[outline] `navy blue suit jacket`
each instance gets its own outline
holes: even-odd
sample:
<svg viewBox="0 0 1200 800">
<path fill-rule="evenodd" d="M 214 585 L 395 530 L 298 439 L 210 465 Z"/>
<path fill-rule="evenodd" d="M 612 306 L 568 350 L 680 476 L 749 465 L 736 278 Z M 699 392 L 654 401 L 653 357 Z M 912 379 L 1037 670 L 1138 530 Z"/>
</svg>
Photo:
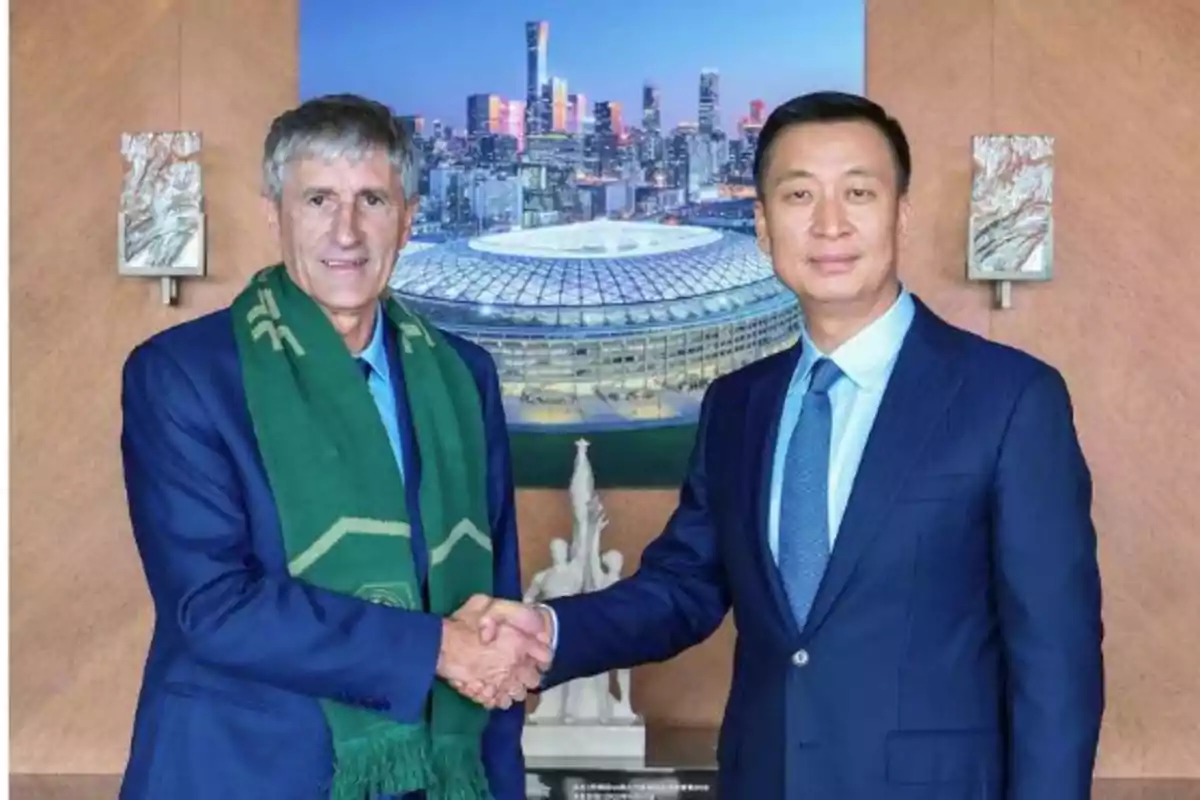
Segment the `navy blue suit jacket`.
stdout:
<svg viewBox="0 0 1200 800">
<path fill-rule="evenodd" d="M 1068 392 L 1059 372 L 1027 355 L 945 324 L 920 303 L 882 400 L 824 579 L 804 631 L 797 630 L 766 538 L 772 455 L 785 393 L 799 354 L 795 347 L 715 381 L 703 402 L 698 437 L 679 504 L 664 533 L 644 550 L 638 572 L 603 592 L 551 601 L 559 622 L 559 642 L 547 685 L 608 669 L 667 659 L 709 637 L 732 607 L 737 630 L 732 683 L 718 744 L 721 798 L 787 800 L 1087 800 L 1104 701 L 1100 585 L 1091 512 L 1091 479 L 1077 440 Z"/>
<path fill-rule="evenodd" d="M 436 615 L 391 608 L 309 586 L 288 577 L 278 517 L 247 409 L 230 314 L 226 309 L 159 333 L 135 349 L 123 369 L 123 450 L 130 518 L 156 614 L 121 795 L 123 800 L 304 799 L 326 797 L 334 754 L 318 698 L 330 698 L 376 710 L 408 723 L 420 718 L 433 683 L 442 622 Z M 488 504 L 495 554 L 495 594 L 520 599 L 519 561 L 508 438 L 494 363 L 483 349 L 448 334 L 477 381 L 484 408 L 488 453 Z M 492 714 L 483 742 L 486 771 L 496 800 L 525 798 L 521 736 L 525 708 L 520 704 Z M 399 361 L 393 354 L 392 370 L 397 396 L 409 508 L 416 509 L 421 466 Z M 421 546 L 419 513 L 413 513 L 414 545 Z"/>
</svg>

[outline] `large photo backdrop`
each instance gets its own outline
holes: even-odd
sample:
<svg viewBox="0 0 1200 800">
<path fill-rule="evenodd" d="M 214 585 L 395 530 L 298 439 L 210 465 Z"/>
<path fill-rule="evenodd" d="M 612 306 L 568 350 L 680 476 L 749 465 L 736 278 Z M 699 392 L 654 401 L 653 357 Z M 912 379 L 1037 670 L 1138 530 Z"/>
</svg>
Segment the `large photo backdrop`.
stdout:
<svg viewBox="0 0 1200 800">
<path fill-rule="evenodd" d="M 391 289 L 435 322 L 488 348 L 499 368 L 518 486 L 566 487 L 582 439 L 599 487 L 674 487 L 681 483 L 703 393 L 715 378 L 795 343 L 801 312 L 753 240 L 753 155 L 758 134 L 773 106 L 799 93 L 824 88 L 864 91 L 865 14 L 862 0 L 759 0 L 751 6 L 720 0 L 654 3 L 614 0 L 608 2 L 300 0 L 300 99 L 338 92 L 359 92 L 386 103 L 414 136 L 421 154 L 420 201 L 413 238 L 401 254 Z"/>
</svg>

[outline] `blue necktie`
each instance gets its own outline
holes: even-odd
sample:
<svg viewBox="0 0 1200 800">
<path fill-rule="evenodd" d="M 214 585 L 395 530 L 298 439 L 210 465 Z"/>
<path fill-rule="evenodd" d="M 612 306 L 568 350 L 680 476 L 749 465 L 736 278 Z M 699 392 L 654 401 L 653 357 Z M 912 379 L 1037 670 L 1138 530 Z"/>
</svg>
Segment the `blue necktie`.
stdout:
<svg viewBox="0 0 1200 800">
<path fill-rule="evenodd" d="M 828 390 L 843 374 L 832 361 L 822 358 L 814 364 L 809 388 L 804 398 L 800 415 L 789 442 L 784 471 L 779 518 L 779 566 L 798 627 L 803 630 L 829 558 L 828 476 L 831 432 L 831 407 Z"/>
</svg>

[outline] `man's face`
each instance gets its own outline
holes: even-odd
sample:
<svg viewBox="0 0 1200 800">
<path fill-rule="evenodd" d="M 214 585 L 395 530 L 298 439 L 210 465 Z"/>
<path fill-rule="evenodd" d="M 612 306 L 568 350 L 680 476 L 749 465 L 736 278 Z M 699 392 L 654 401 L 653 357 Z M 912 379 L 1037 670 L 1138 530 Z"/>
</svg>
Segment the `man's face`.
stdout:
<svg viewBox="0 0 1200 800">
<path fill-rule="evenodd" d="M 808 307 L 841 305 L 871 307 L 893 295 L 897 287 L 896 263 L 899 241 L 907 226 L 908 200 L 899 197 L 896 165 L 886 137 L 868 122 L 847 122 L 802 124 L 784 130 L 776 140 L 767 163 L 761 197 L 755 208 L 756 231 L 760 248 L 771 258 L 777 275 Z"/>
<path fill-rule="evenodd" d="M 415 204 L 406 204 L 398 178 L 384 149 L 376 149 L 361 160 L 307 158 L 294 161 L 287 170 L 278 207 L 268 200 L 268 215 L 271 226 L 279 236 L 284 262 L 290 278 L 332 316 L 371 311 L 385 288 L 393 270 L 397 254 L 409 237 Z"/>
</svg>

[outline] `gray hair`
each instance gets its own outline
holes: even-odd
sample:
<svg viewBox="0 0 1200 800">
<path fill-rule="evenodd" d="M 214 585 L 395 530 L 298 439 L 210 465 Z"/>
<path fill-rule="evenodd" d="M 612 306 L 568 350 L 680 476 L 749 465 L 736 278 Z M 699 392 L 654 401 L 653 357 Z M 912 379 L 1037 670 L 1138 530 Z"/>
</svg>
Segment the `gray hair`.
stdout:
<svg viewBox="0 0 1200 800">
<path fill-rule="evenodd" d="M 418 194 L 419 167 L 418 156 L 413 139 L 386 105 L 351 93 L 314 98 L 281 114 L 272 123 L 264 144 L 262 168 L 263 193 L 276 203 L 280 202 L 286 169 L 291 162 L 307 157 L 360 159 L 373 149 L 382 149 L 387 152 L 392 166 L 401 181 L 405 200 L 411 203 Z"/>
</svg>

